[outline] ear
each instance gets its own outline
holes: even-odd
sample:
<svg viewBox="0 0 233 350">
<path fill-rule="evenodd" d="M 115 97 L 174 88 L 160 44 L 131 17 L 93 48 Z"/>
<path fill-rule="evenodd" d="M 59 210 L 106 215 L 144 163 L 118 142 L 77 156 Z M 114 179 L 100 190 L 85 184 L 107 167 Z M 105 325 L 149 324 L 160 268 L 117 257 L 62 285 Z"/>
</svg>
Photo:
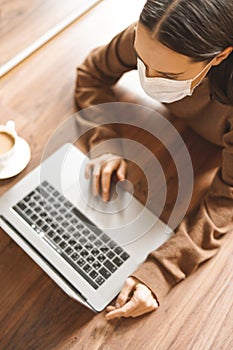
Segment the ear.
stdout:
<svg viewBox="0 0 233 350">
<path fill-rule="evenodd" d="M 229 55 L 233 52 L 233 47 L 229 47 L 225 49 L 222 52 L 216 56 L 214 62 L 213 61 L 213 66 L 216 66 L 220 64 L 226 59 L 227 59 Z"/>
</svg>

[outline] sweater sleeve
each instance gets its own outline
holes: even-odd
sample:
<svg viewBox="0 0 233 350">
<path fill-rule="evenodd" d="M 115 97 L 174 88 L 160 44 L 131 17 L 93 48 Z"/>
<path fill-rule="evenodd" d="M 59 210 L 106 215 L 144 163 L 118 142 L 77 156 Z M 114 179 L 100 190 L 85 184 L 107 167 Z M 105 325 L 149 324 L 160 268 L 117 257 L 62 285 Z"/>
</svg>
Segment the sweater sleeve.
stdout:
<svg viewBox="0 0 233 350">
<path fill-rule="evenodd" d="M 102 103 L 117 102 L 117 98 L 114 93 L 113 87 L 124 73 L 137 68 L 137 63 L 136 54 L 134 48 L 135 22 L 113 38 L 107 45 L 96 48 L 91 52 L 82 64 L 78 67 L 75 92 L 75 100 L 78 110 L 82 110 L 92 106 L 96 106 Z M 77 113 L 77 121 L 81 130 L 85 130 L 85 127 L 93 127 L 92 135 L 89 135 L 87 147 L 90 152 L 92 158 L 106 152 L 105 146 L 101 147 L 101 142 L 107 140 L 112 140 L 108 145 L 108 152 L 122 154 L 121 146 L 118 139 L 120 135 L 116 125 L 112 125 L 114 117 L 109 116 L 109 119 L 98 114 L 98 106 L 95 113 L 90 112 L 82 113 Z M 106 125 L 100 125 L 106 123 L 110 123 Z"/>
<path fill-rule="evenodd" d="M 193 212 L 186 216 L 177 228 L 175 234 L 164 244 L 155 251 L 149 254 L 147 259 L 132 275 L 148 286 L 156 296 L 160 304 L 173 285 L 181 281 L 194 271 L 203 262 L 214 256 L 220 248 L 222 243 L 221 237 L 233 231 L 233 116 L 229 121 L 229 127 L 223 138 L 224 144 L 222 165 L 215 177 L 206 195 L 197 209 Z"/>
</svg>

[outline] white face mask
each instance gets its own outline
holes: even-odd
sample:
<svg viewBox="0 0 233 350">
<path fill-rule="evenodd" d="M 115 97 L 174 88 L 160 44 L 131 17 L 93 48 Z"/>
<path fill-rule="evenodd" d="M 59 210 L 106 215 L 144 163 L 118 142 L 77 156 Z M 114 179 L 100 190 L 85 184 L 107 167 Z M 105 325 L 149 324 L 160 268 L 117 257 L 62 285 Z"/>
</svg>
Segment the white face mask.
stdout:
<svg viewBox="0 0 233 350">
<path fill-rule="evenodd" d="M 149 96 L 158 101 L 165 103 L 171 103 L 182 99 L 187 96 L 191 96 L 194 90 L 201 82 L 201 81 L 194 87 L 192 89 L 192 82 L 196 79 L 204 72 L 207 67 L 211 65 L 212 61 L 195 77 L 193 79 L 180 81 L 164 78 L 157 77 L 153 78 L 146 77 L 146 68 L 143 62 L 138 58 L 137 64 L 138 68 L 141 85 L 144 90 Z"/>
</svg>

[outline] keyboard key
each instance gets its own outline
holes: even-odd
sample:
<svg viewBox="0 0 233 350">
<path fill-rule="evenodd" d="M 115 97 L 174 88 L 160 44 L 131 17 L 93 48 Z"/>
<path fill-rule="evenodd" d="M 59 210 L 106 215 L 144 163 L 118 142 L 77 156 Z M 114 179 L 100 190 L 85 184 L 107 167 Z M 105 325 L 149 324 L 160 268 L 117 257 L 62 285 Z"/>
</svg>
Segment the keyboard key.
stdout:
<svg viewBox="0 0 233 350">
<path fill-rule="evenodd" d="M 115 272 L 117 268 L 114 264 L 111 263 L 111 261 L 107 260 L 102 264 L 112 273 Z"/>
<path fill-rule="evenodd" d="M 42 197 L 47 198 L 48 198 L 49 194 L 49 193 L 44 190 L 44 189 L 40 187 L 38 190 L 38 191 L 41 195 Z"/>
<path fill-rule="evenodd" d="M 119 255 L 120 254 L 124 251 L 123 250 L 121 247 L 117 246 L 114 250 L 115 253 Z"/>
<path fill-rule="evenodd" d="M 62 237 L 63 237 L 64 240 L 66 240 L 70 239 L 70 235 L 66 233 L 64 233 Z M 75 243 L 76 243 L 76 242 L 75 241 Z"/>
<path fill-rule="evenodd" d="M 56 218 L 57 221 L 59 222 L 63 221 L 63 217 L 60 215 L 59 214 Z"/>
<path fill-rule="evenodd" d="M 50 230 L 51 231 L 47 232 L 47 234 L 50 238 L 54 237 L 55 233 L 54 231 Z"/>
<path fill-rule="evenodd" d="M 103 242 L 107 243 L 110 239 L 106 234 L 102 234 L 100 238 Z"/>
<path fill-rule="evenodd" d="M 47 204 L 44 208 L 45 208 L 45 210 L 50 212 L 52 210 L 52 206 Z"/>
<path fill-rule="evenodd" d="M 94 245 L 98 248 L 102 246 L 102 242 L 100 240 L 96 240 L 94 243 Z"/>
<path fill-rule="evenodd" d="M 43 232 L 47 232 L 49 230 L 49 226 L 46 224 L 45 223 L 42 227 Z"/>
<path fill-rule="evenodd" d="M 111 273 L 106 269 L 103 267 L 99 270 L 99 272 L 106 280 L 108 277 L 110 277 Z"/>
<path fill-rule="evenodd" d="M 42 210 L 42 208 L 37 206 L 37 207 L 34 208 L 34 210 L 36 213 L 40 213 Z"/>
<path fill-rule="evenodd" d="M 59 226 L 56 230 L 57 233 L 61 235 L 64 233 L 64 229 L 60 227 Z"/>
<path fill-rule="evenodd" d="M 59 225 L 57 225 L 59 224 L 53 221 L 51 224 L 51 226 L 53 229 L 57 229 Z"/>
<path fill-rule="evenodd" d="M 78 252 L 80 252 L 81 251 L 83 247 L 79 244 L 78 244 L 73 248 Z"/>
<path fill-rule="evenodd" d="M 25 203 L 23 202 L 19 202 L 18 205 L 19 208 L 24 211 L 27 207 Z"/>
<path fill-rule="evenodd" d="M 72 246 L 74 246 L 76 244 L 76 240 L 72 239 L 70 239 L 68 243 Z"/>
<path fill-rule="evenodd" d="M 119 257 L 115 257 L 113 260 L 114 264 L 116 264 L 118 267 L 123 264 L 123 262 Z"/>
<path fill-rule="evenodd" d="M 40 219 L 37 221 L 36 220 L 36 224 L 40 227 L 42 227 L 44 225 L 44 221 Z"/>
<path fill-rule="evenodd" d="M 110 243 L 109 241 L 107 245 L 112 249 L 116 247 L 116 243 L 114 241 L 110 241 Z"/>
<path fill-rule="evenodd" d="M 55 243 L 59 243 L 61 240 L 62 239 L 58 236 L 55 236 L 53 239 L 53 240 Z"/>
<path fill-rule="evenodd" d="M 32 197 L 34 196 L 35 192 L 36 191 L 32 191 L 31 193 L 27 195 L 24 199 L 24 202 L 29 202 Z"/>
<path fill-rule="evenodd" d="M 90 255 L 91 256 L 89 256 L 85 259 L 90 263 L 94 263 L 92 262 L 96 259 L 94 257 Z"/>
<path fill-rule="evenodd" d="M 107 256 L 109 259 L 113 259 L 115 256 L 115 254 L 111 251 L 110 250 L 107 254 Z"/>
<path fill-rule="evenodd" d="M 125 261 L 129 258 L 129 254 L 125 252 L 123 252 L 120 257 L 122 259 Z"/>
<path fill-rule="evenodd" d="M 73 207 L 73 205 L 68 201 L 66 201 L 63 203 L 65 207 L 69 209 Z"/>
<path fill-rule="evenodd" d="M 79 257 L 79 255 L 77 253 L 73 253 L 71 256 L 71 257 L 75 262 Z"/>
<path fill-rule="evenodd" d="M 99 254 L 98 257 L 97 256 L 98 261 L 102 262 L 106 260 L 106 258 L 103 254 Z"/>
<path fill-rule="evenodd" d="M 58 214 L 56 210 L 52 210 L 50 213 L 50 214 L 52 217 L 56 217 L 57 215 Z"/>
<path fill-rule="evenodd" d="M 88 238 L 91 242 L 95 241 L 96 237 L 94 234 L 91 234 Z"/>
<path fill-rule="evenodd" d="M 72 214 L 68 212 L 68 213 L 65 214 L 65 218 L 67 219 L 71 219 L 72 218 Z"/>
<path fill-rule="evenodd" d="M 106 246 L 102 246 L 100 249 L 101 252 L 103 253 L 107 253 L 109 250 L 110 249 Z"/>
<path fill-rule="evenodd" d="M 25 214 L 29 216 L 33 213 L 31 209 L 27 209 L 25 212 Z"/>
<path fill-rule="evenodd" d="M 91 254 L 94 256 L 100 255 L 98 254 L 100 253 L 98 249 L 94 248 L 93 250 L 92 248 Z"/>
<path fill-rule="evenodd" d="M 61 194 L 58 198 L 59 202 L 64 202 L 66 200 L 64 196 L 62 195 Z"/>
<path fill-rule="evenodd" d="M 65 228 L 69 226 L 69 222 L 65 221 L 64 221 L 60 224 Z"/>
<path fill-rule="evenodd" d="M 84 245 L 87 241 L 88 240 L 84 237 L 81 237 L 79 241 L 80 243 Z"/>
<path fill-rule="evenodd" d="M 84 245 L 85 249 L 90 250 L 94 247 L 93 244 L 92 244 L 88 242 L 89 243 L 87 243 Z"/>
<path fill-rule="evenodd" d="M 79 230 L 82 230 L 84 227 L 84 225 L 80 223 L 79 223 L 76 228 Z"/>
<path fill-rule="evenodd" d="M 57 209 L 58 209 L 62 206 L 61 205 L 59 202 L 55 202 L 57 203 L 54 203 L 54 207 Z"/>
<path fill-rule="evenodd" d="M 61 214 L 62 214 L 66 213 L 66 209 L 63 207 L 58 210 L 60 213 Z"/>
<path fill-rule="evenodd" d="M 85 260 L 81 258 L 79 258 L 79 261 L 78 259 L 77 263 L 81 268 L 84 264 L 85 266 Z"/>
<path fill-rule="evenodd" d="M 75 225 L 79 222 L 78 221 L 76 218 L 72 218 L 71 223 Z"/>
<path fill-rule="evenodd" d="M 87 236 L 92 232 L 90 230 L 85 228 L 82 232 L 82 233 Z"/>
<path fill-rule="evenodd" d="M 101 267 L 101 264 L 97 261 L 95 261 L 92 266 L 93 266 L 94 269 L 97 270 Z"/>
<path fill-rule="evenodd" d="M 70 247 L 68 247 L 65 251 L 69 256 L 73 251 L 74 250 Z"/>
<path fill-rule="evenodd" d="M 94 279 L 98 276 L 98 273 L 96 271 L 92 270 L 89 275 Z"/>
<path fill-rule="evenodd" d="M 75 228 L 73 226 L 69 226 L 67 229 L 69 233 L 74 233 L 75 232 Z"/>
<path fill-rule="evenodd" d="M 28 204 L 30 208 L 33 208 L 37 205 L 35 201 L 30 201 Z"/>
<path fill-rule="evenodd" d="M 83 268 L 84 271 L 88 273 L 92 270 L 92 267 L 88 264 L 86 264 Z"/>
<path fill-rule="evenodd" d="M 77 239 L 82 235 L 78 232 L 77 232 L 73 234 L 73 237 Z"/>
<path fill-rule="evenodd" d="M 49 203 L 52 204 L 55 202 L 55 198 L 51 197 L 49 197 L 48 200 Z"/>
<path fill-rule="evenodd" d="M 48 192 L 53 192 L 54 188 L 50 185 L 48 185 L 47 188 Z"/>
<path fill-rule="evenodd" d="M 105 279 L 103 277 L 99 276 L 94 280 L 99 284 L 97 285 L 102 285 L 104 283 Z"/>
<path fill-rule="evenodd" d="M 84 257 L 88 256 L 89 252 L 88 254 L 88 250 L 87 252 L 84 248 L 80 253 L 81 256 Z"/>
<path fill-rule="evenodd" d="M 53 222 L 51 221 L 53 221 L 51 217 L 48 217 L 44 220 L 49 224 Z"/>
<path fill-rule="evenodd" d="M 59 243 L 60 248 L 65 249 L 67 247 L 67 243 L 65 241 L 61 241 L 60 245 Z M 60 240 L 59 241 L 62 239 L 59 237 Z"/>
</svg>

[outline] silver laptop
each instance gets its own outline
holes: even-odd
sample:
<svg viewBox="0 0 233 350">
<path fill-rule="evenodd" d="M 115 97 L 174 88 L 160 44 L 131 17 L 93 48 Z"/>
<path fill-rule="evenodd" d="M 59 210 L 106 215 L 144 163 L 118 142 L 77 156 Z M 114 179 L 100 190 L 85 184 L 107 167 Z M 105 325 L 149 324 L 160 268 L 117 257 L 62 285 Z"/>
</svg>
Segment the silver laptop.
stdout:
<svg viewBox="0 0 233 350">
<path fill-rule="evenodd" d="M 119 185 L 112 185 L 110 201 L 105 203 L 100 196 L 93 197 L 91 189 L 91 182 L 85 178 L 84 173 L 85 166 L 88 161 L 88 157 L 72 144 L 67 143 L 54 153 L 14 186 L 0 198 L 0 225 L 12 238 L 69 296 L 96 312 L 103 310 L 120 291 L 127 277 L 136 270 L 139 265 L 143 263 L 149 253 L 164 243 L 173 233 L 167 226 L 133 197 L 131 193 L 122 189 Z"/>
</svg>

